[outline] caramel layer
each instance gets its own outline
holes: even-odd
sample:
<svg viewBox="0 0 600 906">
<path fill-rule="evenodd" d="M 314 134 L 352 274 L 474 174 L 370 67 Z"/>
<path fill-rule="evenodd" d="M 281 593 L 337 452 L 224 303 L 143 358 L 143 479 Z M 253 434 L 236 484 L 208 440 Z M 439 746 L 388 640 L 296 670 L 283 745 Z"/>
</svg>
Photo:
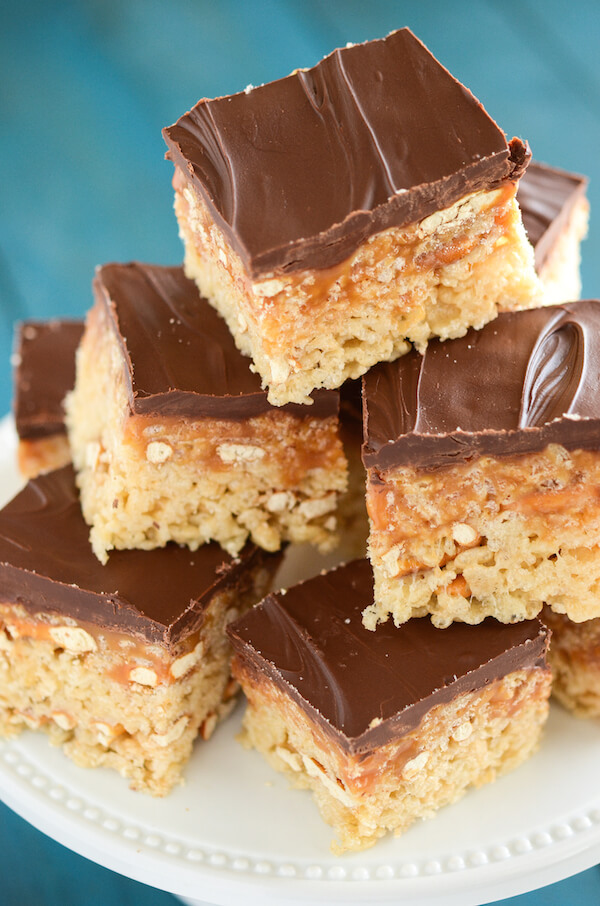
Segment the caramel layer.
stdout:
<svg viewBox="0 0 600 906">
<path fill-rule="evenodd" d="M 71 459 L 70 451 L 66 432 L 62 431 L 54 435 L 33 440 L 25 439 L 20 440 L 17 453 L 19 470 L 23 478 L 31 478 L 41 473 L 61 468 L 69 463 Z"/>
<path fill-rule="evenodd" d="M 299 487 L 307 473 L 316 469 L 345 471 L 346 465 L 338 429 L 338 417 L 298 419 L 280 410 L 241 421 L 235 420 L 205 418 L 192 421 L 178 417 L 163 417 L 159 418 L 131 415 L 124 420 L 123 441 L 143 461 L 151 461 L 152 449 L 161 449 L 168 460 L 181 466 L 190 465 L 206 471 L 230 472 L 233 466 L 246 464 L 251 468 L 253 463 L 261 468 L 267 467 L 272 470 L 273 486 L 279 488 Z"/>
</svg>

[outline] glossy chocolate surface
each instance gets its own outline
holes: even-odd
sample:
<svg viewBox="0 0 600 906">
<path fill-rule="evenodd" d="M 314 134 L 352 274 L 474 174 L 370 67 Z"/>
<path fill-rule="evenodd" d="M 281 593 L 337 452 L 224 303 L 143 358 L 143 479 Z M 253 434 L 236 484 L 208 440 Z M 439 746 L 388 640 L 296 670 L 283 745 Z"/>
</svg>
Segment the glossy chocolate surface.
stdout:
<svg viewBox="0 0 600 906">
<path fill-rule="evenodd" d="M 530 153 L 517 138 L 508 145 L 505 136 L 474 97 L 431 54 L 407 28 L 381 39 L 336 50 L 311 69 L 296 71 L 286 78 L 227 97 L 201 101 L 163 133 L 169 149 L 167 156 L 200 196 L 253 278 L 271 273 L 330 267 L 344 260 L 369 237 L 387 228 L 412 223 L 474 191 L 490 188 L 520 177 Z"/>
<path fill-rule="evenodd" d="M 521 209 L 523 222 L 529 239 L 534 248 L 536 269 L 540 271 L 565 226 L 575 206 L 585 195 L 587 181 L 584 177 L 532 161 L 519 183 L 517 197 Z"/>
<path fill-rule="evenodd" d="M 15 341 L 16 362 L 14 372 L 14 413 L 17 432 L 21 439 L 37 439 L 65 432 L 63 400 L 67 393 L 73 388 L 75 379 L 75 354 L 83 332 L 83 322 L 57 319 L 44 322 L 27 321 L 18 326 Z"/>
<path fill-rule="evenodd" d="M 138 636 L 150 642 L 168 646 L 181 640 L 202 625 L 205 609 L 215 592 L 244 580 L 244 573 L 257 558 L 270 556 L 248 544 L 237 560 L 230 557 L 216 543 L 202 546 L 195 552 L 174 544 L 152 551 L 132 550 L 112 552 L 108 564 L 104 567 L 93 554 L 88 541 L 89 529 L 82 517 L 71 466 L 34 478 L 0 513 L 0 597 L 3 602 L 20 604 L 33 614 L 42 612 L 62 615 L 110 629 Z"/>
<path fill-rule="evenodd" d="M 250 370 L 251 360 L 238 351 L 225 322 L 205 299 L 200 296 L 194 283 L 186 278 L 181 267 L 164 267 L 133 262 L 126 264 L 108 264 L 98 269 L 94 283 L 96 303 L 104 306 L 122 349 L 132 413 L 187 418 L 243 419 L 266 413 L 286 412 L 298 417 L 323 417 L 337 413 L 339 398 L 336 391 L 315 390 L 311 406 L 292 404 L 277 408 L 269 404 L 259 376 Z"/>
<path fill-rule="evenodd" d="M 373 578 L 369 562 L 361 559 L 289 589 L 285 594 L 272 594 L 228 628 L 237 658 L 259 685 L 266 678 L 291 697 L 348 752 L 361 755 L 416 728 L 424 715 L 434 706 L 478 690 L 516 670 L 543 665 L 548 634 L 538 619 L 505 626 L 491 618 L 476 626 L 454 623 L 446 630 L 435 629 L 428 618 L 414 619 L 396 628 L 391 620 L 370 631 L 362 626 L 362 612 L 373 600 Z"/>
<path fill-rule="evenodd" d="M 363 379 L 364 430 L 363 459 L 365 466 L 380 470 L 405 465 L 426 469 L 448 466 L 485 454 L 505 456 L 541 450 L 553 442 L 571 449 L 600 450 L 600 302 L 589 300 L 527 311 L 503 314 L 479 331 L 470 330 L 463 338 L 442 343 L 436 340 L 430 342 L 423 357 L 414 351 L 392 363 L 378 364 Z"/>
</svg>

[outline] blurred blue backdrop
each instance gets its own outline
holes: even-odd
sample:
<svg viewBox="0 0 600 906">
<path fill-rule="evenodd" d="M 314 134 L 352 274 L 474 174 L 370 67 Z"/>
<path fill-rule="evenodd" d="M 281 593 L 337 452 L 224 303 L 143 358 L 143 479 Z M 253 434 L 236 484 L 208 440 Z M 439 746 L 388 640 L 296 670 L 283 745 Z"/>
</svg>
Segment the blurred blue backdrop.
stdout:
<svg viewBox="0 0 600 906">
<path fill-rule="evenodd" d="M 308 67 L 336 46 L 380 36 L 408 24 L 446 66 L 475 93 L 506 132 L 527 138 L 537 159 L 589 175 L 592 219 L 583 262 L 584 296 L 600 295 L 600 232 L 594 210 L 600 207 L 600 53 L 600 19 L 596 0 L 482 0 L 478 3 L 442 0 L 391 2 L 383 0 L 266 0 L 259 2 L 224 0 L 87 0 L 3 3 L 0 16 L 0 413 L 9 410 L 12 392 L 9 360 L 15 319 L 84 314 L 91 303 L 91 281 L 95 265 L 111 260 L 138 259 L 160 263 L 178 263 L 183 255 L 172 210 L 171 165 L 165 161 L 161 127 L 172 122 L 202 96 L 225 94 L 283 76 L 296 67 Z M 155 905 L 175 902 L 168 896 L 112 875 L 59 848 L 0 806 L 0 865 L 3 905 L 39 902 L 45 906 L 106 903 Z M 583 905 L 600 902 L 597 868 L 549 890 L 505 902 L 525 906 L 576 902 Z"/>
</svg>

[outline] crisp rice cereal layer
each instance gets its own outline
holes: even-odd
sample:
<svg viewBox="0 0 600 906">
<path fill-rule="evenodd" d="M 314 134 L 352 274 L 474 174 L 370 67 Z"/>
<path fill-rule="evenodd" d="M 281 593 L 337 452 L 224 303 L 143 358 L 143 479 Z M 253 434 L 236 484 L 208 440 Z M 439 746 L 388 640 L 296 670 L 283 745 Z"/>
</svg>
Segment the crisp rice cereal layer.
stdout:
<svg viewBox="0 0 600 906">
<path fill-rule="evenodd" d="M 600 456 L 595 451 L 569 451 L 555 443 L 539 453 L 502 458 L 483 456 L 471 462 L 429 472 L 408 467 L 389 470 L 368 486 L 367 501 L 371 523 L 369 547 L 375 580 L 375 603 L 365 611 L 365 625 L 371 629 L 391 615 L 398 625 L 413 617 L 429 615 L 436 626 L 445 627 L 454 620 L 478 624 L 488 615 L 506 623 L 535 617 L 545 604 L 577 622 L 600 616 Z"/>
</svg>

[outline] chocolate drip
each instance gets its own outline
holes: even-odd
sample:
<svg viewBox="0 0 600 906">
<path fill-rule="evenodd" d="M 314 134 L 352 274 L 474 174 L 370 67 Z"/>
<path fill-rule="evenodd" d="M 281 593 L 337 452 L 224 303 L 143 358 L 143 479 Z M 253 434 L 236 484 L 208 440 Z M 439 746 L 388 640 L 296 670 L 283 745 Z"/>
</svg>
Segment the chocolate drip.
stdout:
<svg viewBox="0 0 600 906">
<path fill-rule="evenodd" d="M 212 215 L 254 279 L 275 272 L 292 272 L 310 268 L 327 268 L 342 262 L 368 237 L 387 228 L 409 224 L 450 205 L 468 193 L 518 180 L 530 160 L 527 147 L 517 138 L 508 145 L 504 135 L 470 92 L 450 75 L 408 29 L 400 29 L 384 39 L 338 49 L 309 70 L 299 70 L 285 78 L 238 94 L 213 100 L 203 100 L 163 133 L 169 149 L 167 155 L 208 206 Z"/>
<path fill-rule="evenodd" d="M 204 417 L 240 420 L 271 412 L 285 412 L 299 418 L 317 418 L 336 414 L 340 398 L 336 391 L 317 390 L 312 393 L 313 406 L 289 404 L 276 410 L 269 404 L 259 376 L 250 370 L 251 361 L 238 351 L 225 322 L 205 299 L 200 296 L 194 283 L 186 278 L 181 267 L 164 267 L 133 262 L 126 264 L 108 264 L 98 269 L 94 284 L 97 303 L 104 306 L 122 349 L 128 384 L 131 410 L 137 414 L 186 418 Z"/>
<path fill-rule="evenodd" d="M 414 729 L 432 707 L 480 689 L 516 670 L 544 666 L 547 632 L 537 619 L 507 626 L 490 618 L 477 626 L 455 623 L 445 630 L 435 629 L 428 618 L 410 620 L 399 628 L 389 621 L 372 632 L 362 626 L 362 610 L 373 602 L 373 578 L 369 562 L 362 559 L 295 586 L 284 594 L 270 594 L 262 603 L 230 626 L 229 632 L 238 659 L 260 685 L 265 675 L 308 712 L 311 718 L 349 752 L 362 755 L 383 744 Z"/>
<path fill-rule="evenodd" d="M 504 456 L 541 450 L 550 443 L 559 443 L 570 449 L 598 449 L 600 445 L 600 301 L 583 301 L 517 313 L 505 313 L 479 331 L 470 331 L 461 339 L 446 342 L 432 341 L 422 357 L 414 351 L 394 362 L 378 365 L 363 378 L 365 444 L 362 458 L 368 467 L 382 470 L 408 464 L 422 469 L 443 467 L 487 453 Z"/>
<path fill-rule="evenodd" d="M 216 591 L 244 581 L 244 573 L 257 558 L 270 556 L 249 544 L 235 560 L 215 544 L 204 545 L 194 552 L 174 544 L 152 551 L 130 550 L 113 552 L 107 565 L 103 566 L 92 553 L 88 540 L 89 530 L 82 517 L 72 466 L 33 479 L 0 513 L 0 574 L 3 602 L 20 604 L 33 614 L 41 612 L 62 615 L 110 629 L 136 635 L 149 642 L 169 646 L 199 628 L 204 618 L 204 610 Z"/>
</svg>

